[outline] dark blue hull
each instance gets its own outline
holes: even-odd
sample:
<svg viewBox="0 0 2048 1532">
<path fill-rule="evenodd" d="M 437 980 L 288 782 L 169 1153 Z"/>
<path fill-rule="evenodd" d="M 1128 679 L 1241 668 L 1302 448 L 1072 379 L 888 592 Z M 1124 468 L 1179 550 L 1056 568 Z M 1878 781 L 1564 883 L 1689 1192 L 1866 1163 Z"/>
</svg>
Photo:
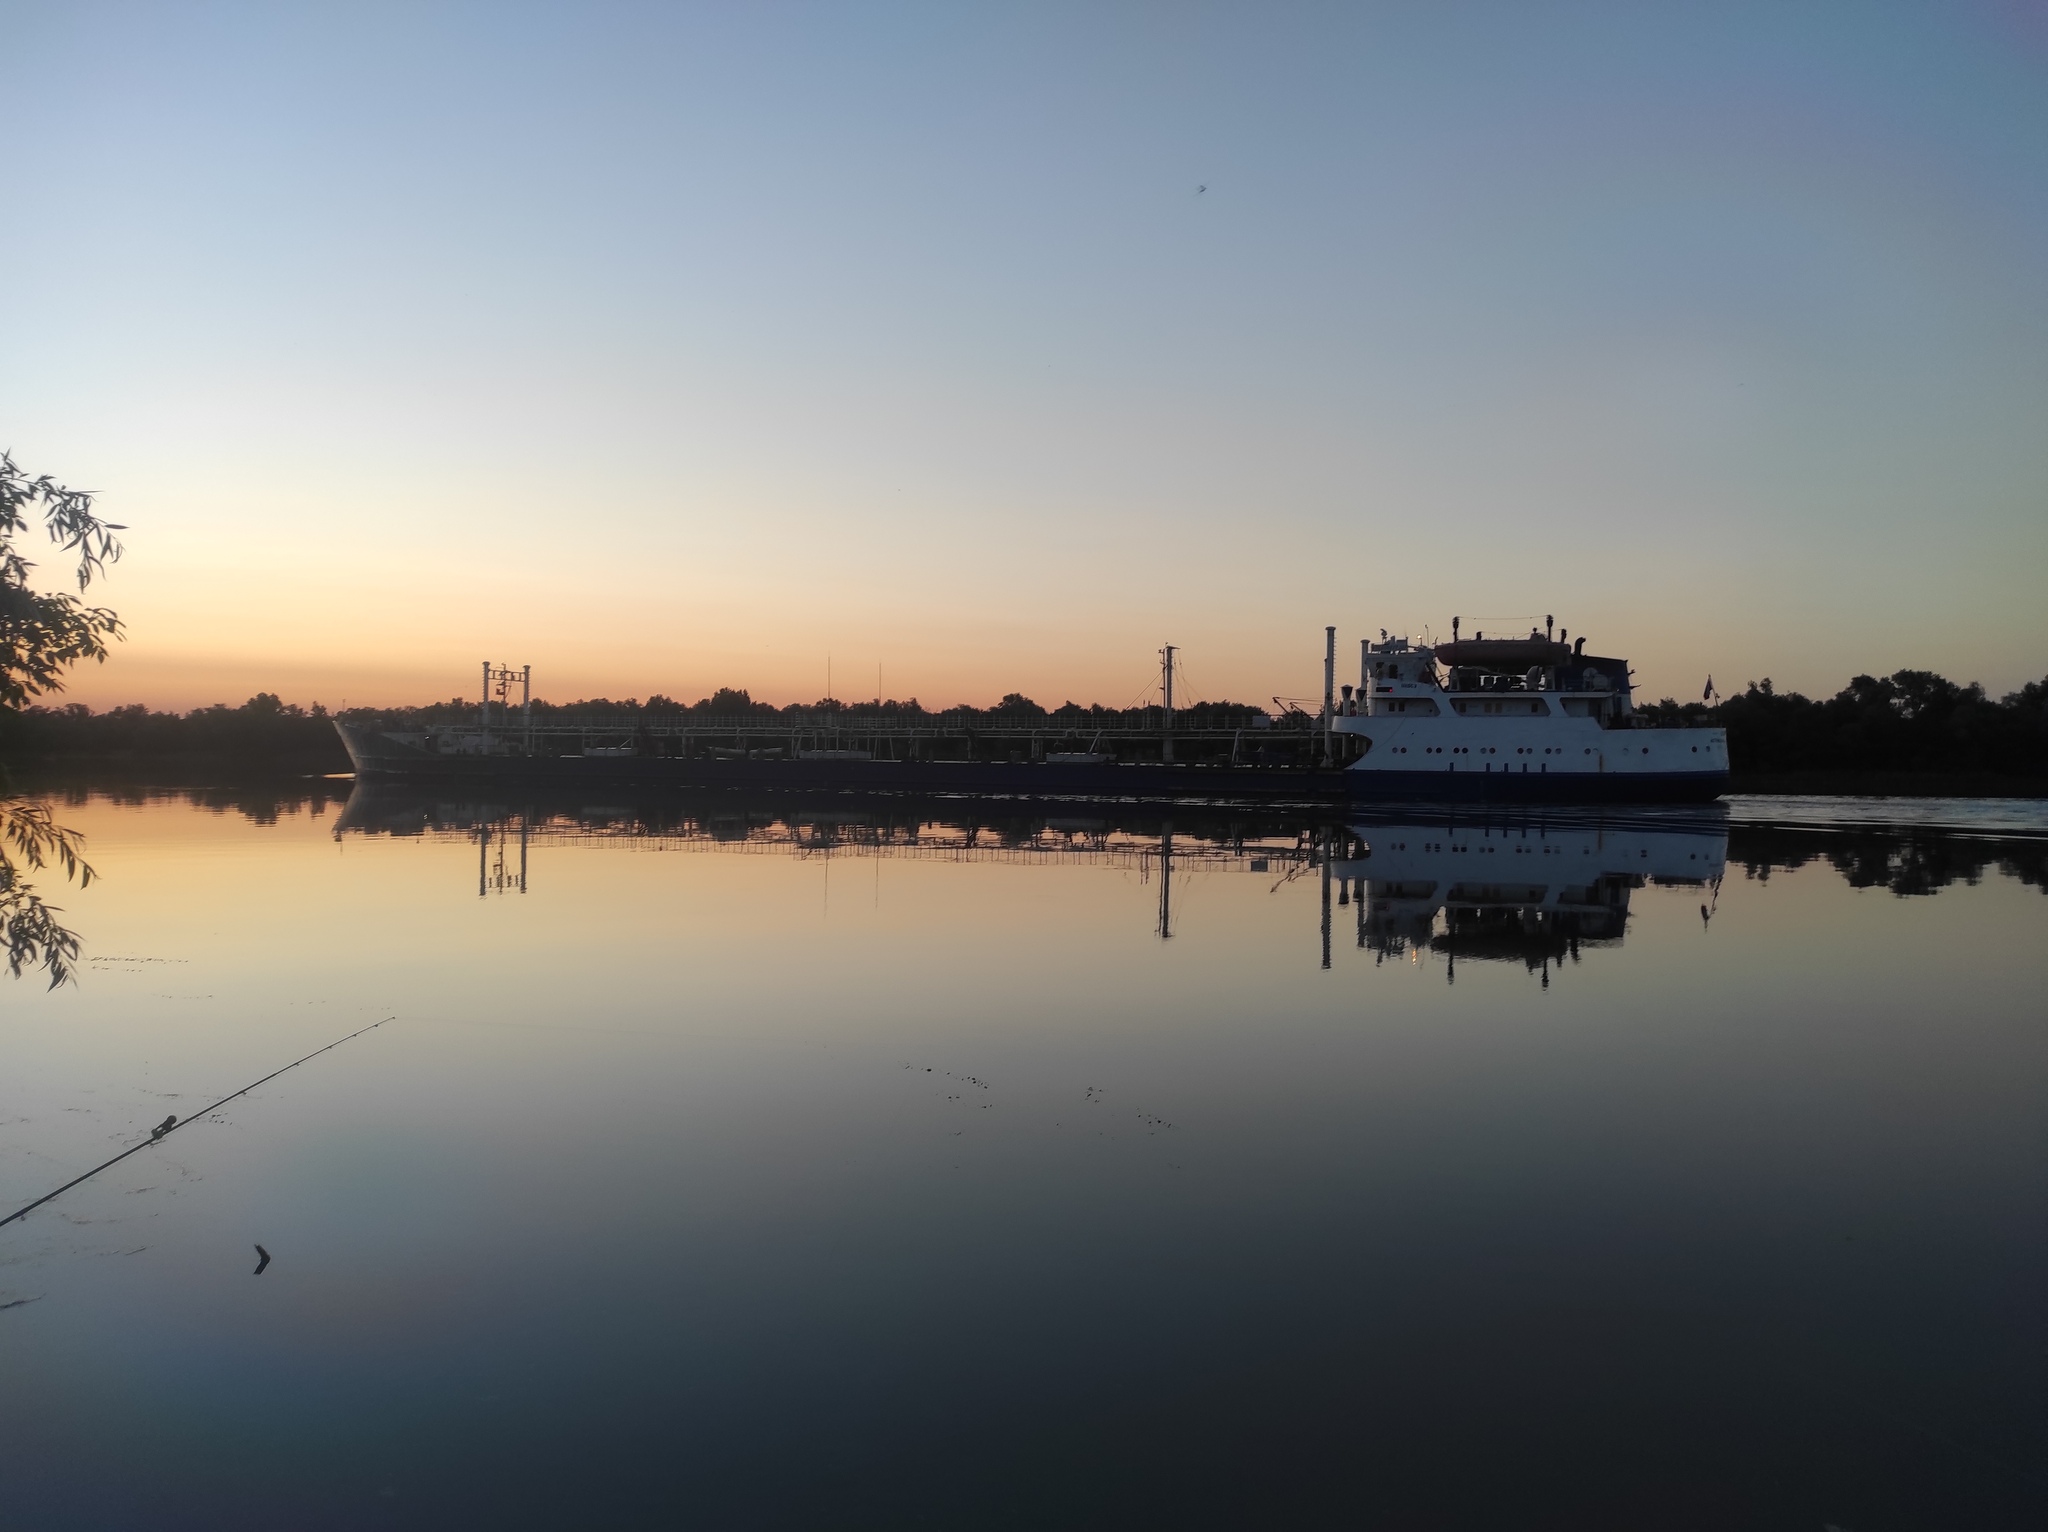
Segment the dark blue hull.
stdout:
<svg viewBox="0 0 2048 1532">
<path fill-rule="evenodd" d="M 1181 800 L 1297 802 L 1341 802 L 1346 795 L 1345 773 L 1336 770 L 1152 765 L 1052 765 L 1039 763 L 817 760 L 688 760 L 659 757 L 499 757 L 427 756 L 388 758 L 357 756 L 357 778 L 367 781 L 580 785 L 608 784 L 739 791 L 844 792 L 921 796 L 974 795 L 1050 798 L 1075 797 L 1167 802 Z"/>
<path fill-rule="evenodd" d="M 1686 773 L 1543 773 L 1466 771 L 1372 772 L 1348 772 L 1347 799 L 1353 802 L 1440 802 L 1516 804 L 1693 803 L 1714 801 L 1730 790 L 1726 771 Z"/>
</svg>

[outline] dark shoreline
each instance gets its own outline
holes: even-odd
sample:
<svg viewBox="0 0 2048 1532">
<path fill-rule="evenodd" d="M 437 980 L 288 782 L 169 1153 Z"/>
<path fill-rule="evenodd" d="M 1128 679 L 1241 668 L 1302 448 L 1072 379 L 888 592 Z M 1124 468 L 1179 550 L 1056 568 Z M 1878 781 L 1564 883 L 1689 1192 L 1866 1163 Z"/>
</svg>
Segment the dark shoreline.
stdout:
<svg viewBox="0 0 2048 1532">
<path fill-rule="evenodd" d="M 1728 795 L 1980 798 L 2048 798 L 2048 778 L 2018 777 L 1984 772 L 1836 771 L 1734 773 L 1728 791 Z"/>
</svg>

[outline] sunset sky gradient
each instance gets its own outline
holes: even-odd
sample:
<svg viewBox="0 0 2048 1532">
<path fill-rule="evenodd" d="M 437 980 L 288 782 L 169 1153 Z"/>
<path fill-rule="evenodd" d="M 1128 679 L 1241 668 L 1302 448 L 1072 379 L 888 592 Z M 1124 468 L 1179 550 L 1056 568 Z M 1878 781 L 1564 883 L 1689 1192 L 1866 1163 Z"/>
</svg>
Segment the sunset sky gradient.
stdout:
<svg viewBox="0 0 2048 1532">
<path fill-rule="evenodd" d="M 12 100 L 0 141 L 15 237 L 0 248 L 0 441 L 26 469 L 96 490 L 130 546 L 104 591 L 132 638 L 60 700 L 186 707 L 268 690 L 327 705 L 416 702 L 472 689 L 481 658 L 533 664 L 542 696 L 696 696 L 729 684 L 781 703 L 837 693 L 988 703 L 1004 692 L 1122 704 L 1145 687 L 1170 639 L 1199 695 L 1254 700 L 1318 690 L 1322 629 L 1423 632 L 1558 620 L 1635 662 L 1650 697 L 1757 679 L 1830 692 L 1854 672 L 1924 666 L 2006 691 L 2048 668 L 2048 11 L 2021 3 L 1786 5 L 0 5 Z"/>
</svg>

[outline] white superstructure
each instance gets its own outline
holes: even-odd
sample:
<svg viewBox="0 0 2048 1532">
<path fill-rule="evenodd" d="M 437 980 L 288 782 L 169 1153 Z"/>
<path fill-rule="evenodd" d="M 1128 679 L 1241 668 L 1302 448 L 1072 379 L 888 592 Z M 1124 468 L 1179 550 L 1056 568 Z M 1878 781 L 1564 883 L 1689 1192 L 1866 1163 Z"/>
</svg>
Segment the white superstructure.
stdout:
<svg viewBox="0 0 2048 1532">
<path fill-rule="evenodd" d="M 1349 768 L 1357 795 L 1515 799 L 1609 798 L 1647 800 L 1711 798 L 1724 789 L 1728 772 L 1725 730 L 1715 727 L 1655 727 L 1634 709 L 1628 664 L 1533 630 L 1527 639 L 1472 639 L 1427 646 L 1388 636 L 1363 644 L 1360 683 L 1331 704 L 1332 754 Z"/>
</svg>

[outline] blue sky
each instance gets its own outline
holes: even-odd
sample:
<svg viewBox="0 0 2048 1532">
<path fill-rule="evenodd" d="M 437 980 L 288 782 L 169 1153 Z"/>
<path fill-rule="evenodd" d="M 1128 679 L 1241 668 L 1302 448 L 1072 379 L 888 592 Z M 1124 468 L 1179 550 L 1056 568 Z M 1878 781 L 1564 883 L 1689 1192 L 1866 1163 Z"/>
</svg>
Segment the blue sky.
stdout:
<svg viewBox="0 0 2048 1532">
<path fill-rule="evenodd" d="M 2048 662 L 2048 24 L 2038 6 L 1951 5 L 1053 6 L 0 6 L 0 48 L 21 83 L 0 147 L 21 236 L 0 253 L 0 439 L 25 466 L 95 488 L 134 535 L 108 596 L 133 627 L 120 658 L 74 685 L 84 700 L 194 704 L 270 688 L 302 700 L 403 701 L 458 691 L 483 656 L 535 665 L 546 694 L 691 695 L 731 683 L 783 701 L 837 692 L 981 701 L 1007 691 L 1118 702 L 1143 685 L 1160 642 L 1181 643 L 1199 691 L 1249 699 L 1314 690 L 1322 633 L 1512 623 L 1548 612 L 1634 660 L 1653 695 L 1760 677 L 1830 691 L 1854 671 L 1925 666 L 2008 690 Z"/>
</svg>

